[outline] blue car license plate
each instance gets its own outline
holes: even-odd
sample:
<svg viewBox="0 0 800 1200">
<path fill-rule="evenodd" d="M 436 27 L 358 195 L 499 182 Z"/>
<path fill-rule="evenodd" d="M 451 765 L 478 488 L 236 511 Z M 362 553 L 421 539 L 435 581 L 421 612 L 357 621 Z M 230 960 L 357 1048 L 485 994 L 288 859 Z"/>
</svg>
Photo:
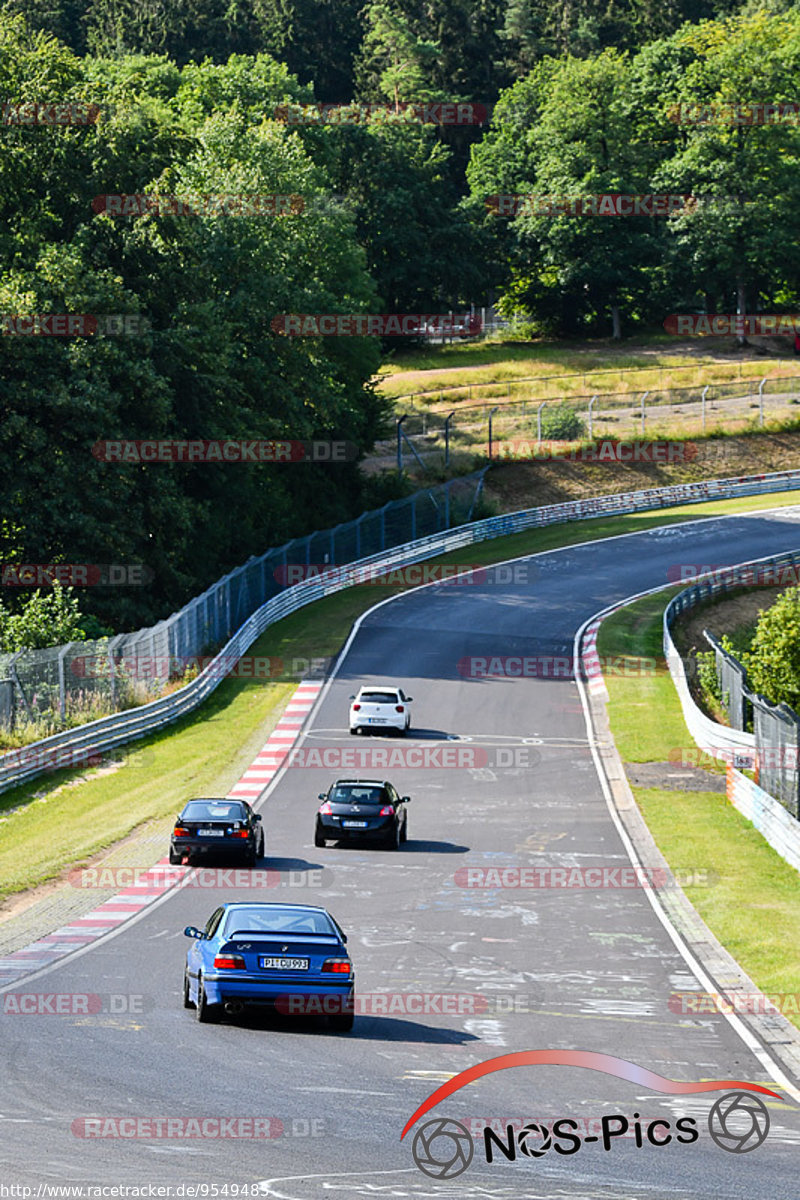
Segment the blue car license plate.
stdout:
<svg viewBox="0 0 800 1200">
<path fill-rule="evenodd" d="M 305 970 L 309 970 L 309 958 L 301 958 L 267 957 L 261 956 L 259 959 L 259 964 L 262 969 Z"/>
<path fill-rule="evenodd" d="M 219 829 L 207 829 L 198 829 L 198 835 L 206 837 L 223 837 L 226 831 Z"/>
</svg>

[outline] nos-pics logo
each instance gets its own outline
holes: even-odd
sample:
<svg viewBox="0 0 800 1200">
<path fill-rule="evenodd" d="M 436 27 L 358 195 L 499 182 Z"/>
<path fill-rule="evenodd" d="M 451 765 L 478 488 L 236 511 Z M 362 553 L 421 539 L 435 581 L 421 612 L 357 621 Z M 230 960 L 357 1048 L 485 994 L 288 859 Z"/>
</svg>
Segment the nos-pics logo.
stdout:
<svg viewBox="0 0 800 1200">
<path fill-rule="evenodd" d="M 585 1051 L 533 1050 L 500 1056 L 465 1070 L 433 1092 L 414 1113 L 402 1131 L 401 1141 L 418 1120 L 443 1100 L 484 1075 L 517 1066 L 530 1065 L 576 1066 L 596 1070 L 665 1094 L 686 1095 L 717 1091 L 726 1091 L 712 1106 L 708 1119 L 708 1132 L 717 1146 L 731 1153 L 746 1153 L 759 1147 L 767 1137 L 770 1124 L 767 1107 L 755 1092 L 781 1100 L 781 1095 L 762 1086 L 737 1080 L 722 1080 L 688 1083 L 668 1079 L 634 1063 L 601 1053 Z M 549 1125 L 532 1122 L 517 1130 L 510 1123 L 503 1134 L 484 1126 L 482 1152 L 486 1163 L 539 1159 L 551 1151 L 562 1156 L 575 1154 L 589 1143 L 601 1143 L 604 1151 L 610 1151 L 616 1138 L 632 1136 L 638 1149 L 664 1146 L 674 1141 L 685 1145 L 696 1142 L 700 1135 L 695 1118 L 682 1116 L 673 1122 L 660 1118 L 649 1120 L 636 1113 L 606 1115 L 600 1120 L 600 1134 L 581 1135 L 579 1122 L 565 1117 Z M 429 1177 L 441 1180 L 455 1179 L 469 1168 L 475 1154 L 475 1142 L 469 1130 L 458 1121 L 438 1116 L 428 1121 L 417 1130 L 412 1141 L 412 1155 L 418 1168 Z"/>
</svg>

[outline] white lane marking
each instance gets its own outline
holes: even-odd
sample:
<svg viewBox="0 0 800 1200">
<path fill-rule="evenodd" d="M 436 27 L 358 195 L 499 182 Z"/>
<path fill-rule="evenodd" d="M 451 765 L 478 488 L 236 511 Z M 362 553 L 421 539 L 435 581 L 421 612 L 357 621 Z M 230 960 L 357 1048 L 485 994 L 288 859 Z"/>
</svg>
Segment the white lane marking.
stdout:
<svg viewBox="0 0 800 1200">
<path fill-rule="evenodd" d="M 634 868 L 644 870 L 631 840 L 618 814 L 596 745 L 586 688 L 579 674 L 576 679 L 590 743 L 590 748 L 595 768 L 609 813 L 625 848 L 631 864 Z M 735 1032 L 775 1082 L 800 1104 L 800 1090 L 792 1084 L 781 1068 L 736 1013 L 723 1013 Z M 702 989 L 713 994 L 715 990 L 713 982 L 668 917 L 653 889 L 642 889 L 652 908 L 679 953 L 698 981 Z M 578 657 L 582 635 L 587 625 L 601 614 L 597 613 L 576 632 L 574 644 L 574 657 Z M 623 603 L 627 605 L 640 598 L 662 590 L 671 585 L 664 585 L 628 597 Z"/>
</svg>

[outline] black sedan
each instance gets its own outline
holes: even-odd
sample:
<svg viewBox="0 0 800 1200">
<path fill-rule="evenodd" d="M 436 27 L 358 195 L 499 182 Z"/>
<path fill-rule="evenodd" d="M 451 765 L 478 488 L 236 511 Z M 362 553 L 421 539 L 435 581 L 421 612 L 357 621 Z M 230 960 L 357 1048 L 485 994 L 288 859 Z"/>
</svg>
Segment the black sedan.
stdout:
<svg viewBox="0 0 800 1200">
<path fill-rule="evenodd" d="M 376 842 L 395 850 L 407 839 L 407 816 L 406 805 L 411 801 L 409 796 L 401 797 L 391 783 L 384 781 L 352 779 L 343 779 L 333 783 L 326 794 L 320 794 L 318 798 L 323 801 L 317 812 L 314 841 L 315 846 L 324 848 L 327 840 L 344 841 L 352 840 Z"/>
<path fill-rule="evenodd" d="M 210 798 L 189 800 L 177 818 L 171 837 L 169 857 L 170 864 L 179 864 L 185 857 L 191 860 L 203 855 L 224 853 L 243 858 L 247 865 L 253 866 L 264 853 L 264 834 L 261 825 L 261 815 L 254 812 L 246 801 Z"/>
</svg>

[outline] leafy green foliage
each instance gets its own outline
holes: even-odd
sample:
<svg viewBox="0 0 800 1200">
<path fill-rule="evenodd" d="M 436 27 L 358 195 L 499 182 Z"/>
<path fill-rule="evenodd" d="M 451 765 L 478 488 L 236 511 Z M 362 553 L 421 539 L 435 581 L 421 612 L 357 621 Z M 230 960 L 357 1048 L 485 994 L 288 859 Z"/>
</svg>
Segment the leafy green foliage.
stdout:
<svg viewBox="0 0 800 1200">
<path fill-rule="evenodd" d="M 545 405 L 542 412 L 541 423 L 542 433 L 545 439 L 560 440 L 574 440 L 583 436 L 586 431 L 585 421 L 579 413 L 569 404 Z"/>
<path fill-rule="evenodd" d="M 86 639 L 78 599 L 71 588 L 65 588 L 55 581 L 52 590 L 44 591 L 38 590 L 28 598 L 19 612 L 13 613 L 0 604 L 0 651 L 13 653 L 25 649 L 38 649 Z"/>
<path fill-rule="evenodd" d="M 800 587 L 792 587 L 785 590 L 771 606 L 760 614 L 750 650 L 740 657 L 747 670 L 751 689 L 765 696 L 772 704 L 785 703 L 800 712 Z"/>
</svg>

